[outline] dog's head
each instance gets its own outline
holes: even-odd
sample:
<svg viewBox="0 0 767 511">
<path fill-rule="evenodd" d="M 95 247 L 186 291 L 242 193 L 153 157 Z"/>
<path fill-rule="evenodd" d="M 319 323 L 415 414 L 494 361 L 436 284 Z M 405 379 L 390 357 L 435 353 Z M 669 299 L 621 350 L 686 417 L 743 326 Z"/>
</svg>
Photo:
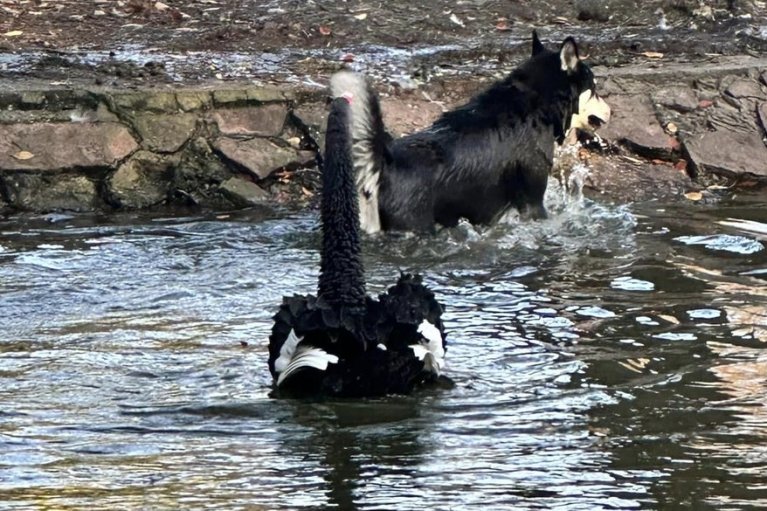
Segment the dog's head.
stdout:
<svg viewBox="0 0 767 511">
<path fill-rule="evenodd" d="M 537 32 L 533 30 L 532 49 L 532 60 L 546 60 L 558 68 L 556 76 L 549 76 L 550 83 L 565 81 L 573 95 L 572 111 L 565 121 L 565 131 L 572 128 L 576 128 L 592 133 L 597 129 L 608 122 L 611 114 L 610 106 L 596 93 L 596 85 L 593 73 L 587 64 L 581 60 L 575 40 L 571 37 L 566 38 L 561 45 L 558 54 L 546 49 L 538 38 Z"/>
</svg>

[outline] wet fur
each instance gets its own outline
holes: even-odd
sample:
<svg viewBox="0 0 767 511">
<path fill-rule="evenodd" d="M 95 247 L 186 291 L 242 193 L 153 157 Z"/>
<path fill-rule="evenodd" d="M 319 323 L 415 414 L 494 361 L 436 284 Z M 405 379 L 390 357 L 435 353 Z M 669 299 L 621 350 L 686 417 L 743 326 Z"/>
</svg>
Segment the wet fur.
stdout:
<svg viewBox="0 0 767 511">
<path fill-rule="evenodd" d="M 552 168 L 554 145 L 562 142 L 574 114 L 578 113 L 578 100 L 581 92 L 596 88 L 590 68 L 579 60 L 575 41 L 568 37 L 557 52 L 545 49 L 534 33 L 532 56 L 509 75 L 472 99 L 465 105 L 444 114 L 428 129 L 394 140 L 386 132 L 382 123 L 377 95 L 363 77 L 343 71 L 331 79 L 331 90 L 337 82 L 352 83 L 368 103 L 353 111 L 355 152 L 354 161 L 358 194 L 362 211 L 362 228 L 369 233 L 388 229 L 424 231 L 432 230 L 436 225 L 454 226 L 462 217 L 475 224 L 492 224 L 512 206 L 531 219 L 547 217 L 543 202 L 549 173 Z M 370 210 L 377 210 L 379 216 L 371 221 Z"/>
</svg>

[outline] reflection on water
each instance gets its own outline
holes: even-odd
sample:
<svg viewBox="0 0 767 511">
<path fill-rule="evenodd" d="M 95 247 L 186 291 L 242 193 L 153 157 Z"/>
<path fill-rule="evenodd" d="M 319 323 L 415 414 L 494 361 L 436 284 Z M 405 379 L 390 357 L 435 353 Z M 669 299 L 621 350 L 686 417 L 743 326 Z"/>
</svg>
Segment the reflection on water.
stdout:
<svg viewBox="0 0 767 511">
<path fill-rule="evenodd" d="M 264 218 L 245 211 L 225 217 L 53 216 L 0 221 L 0 495 L 3 509 L 258 509 L 335 507 L 339 509 L 626 509 L 763 509 L 767 506 L 766 451 L 767 321 L 767 202 L 748 196 L 706 207 L 619 207 L 569 200 L 549 203 L 553 216 L 544 222 L 522 224 L 512 216 L 495 228 L 479 230 L 465 224 L 429 237 L 386 235 L 365 240 L 365 256 L 371 292 L 381 292 L 400 269 L 421 271 L 447 307 L 448 369 L 457 387 L 371 401 L 279 401 L 268 398 L 271 383 L 266 364 L 270 317 L 283 294 L 313 291 L 317 273 L 319 232 L 314 212 Z"/>
</svg>

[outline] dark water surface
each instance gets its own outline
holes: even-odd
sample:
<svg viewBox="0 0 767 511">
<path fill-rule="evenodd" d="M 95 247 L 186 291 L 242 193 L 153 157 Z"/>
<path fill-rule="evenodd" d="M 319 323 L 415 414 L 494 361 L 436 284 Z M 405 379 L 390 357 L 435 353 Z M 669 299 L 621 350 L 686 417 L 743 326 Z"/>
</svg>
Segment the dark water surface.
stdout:
<svg viewBox="0 0 767 511">
<path fill-rule="evenodd" d="M 315 212 L 263 218 L 250 211 L 222 217 L 54 216 L 0 220 L 0 509 L 284 509 L 332 507 L 343 509 L 688 509 L 766 509 L 767 497 L 767 197 L 733 197 L 712 205 L 610 207 L 590 202 L 555 205 L 553 218 L 539 223 L 501 225 L 481 232 L 464 225 L 431 237 L 384 236 L 366 241 L 365 256 L 371 292 L 381 292 L 402 269 L 421 271 L 445 305 L 449 335 L 448 370 L 457 387 L 370 401 L 305 402 L 270 400 L 266 343 L 272 316 L 283 294 L 313 292 L 317 274 L 319 234 Z"/>
</svg>

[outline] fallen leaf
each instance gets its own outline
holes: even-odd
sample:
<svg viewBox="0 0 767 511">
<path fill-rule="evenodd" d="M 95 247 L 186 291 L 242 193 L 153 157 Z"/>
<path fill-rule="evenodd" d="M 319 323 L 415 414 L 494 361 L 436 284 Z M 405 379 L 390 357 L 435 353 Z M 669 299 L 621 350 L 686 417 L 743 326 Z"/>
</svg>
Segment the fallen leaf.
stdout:
<svg viewBox="0 0 767 511">
<path fill-rule="evenodd" d="M 680 324 L 680 321 L 676 318 L 674 316 L 662 314 L 660 314 L 657 316 L 664 320 L 673 324 Z"/>
<path fill-rule="evenodd" d="M 649 51 L 647 51 L 642 53 L 642 55 L 648 58 L 655 59 L 660 59 L 664 57 L 664 53 Z"/>
<path fill-rule="evenodd" d="M 701 192 L 689 192 L 684 194 L 686 198 L 692 201 L 697 201 L 702 200 L 703 196 Z"/>
<path fill-rule="evenodd" d="M 452 13 L 449 18 L 451 22 L 461 27 L 464 27 L 464 23 L 459 19 L 455 13 Z"/>
<path fill-rule="evenodd" d="M 18 160 L 27 160 L 31 159 L 35 157 L 35 156 L 32 152 L 22 150 L 12 156 Z"/>
<path fill-rule="evenodd" d="M 503 18 L 499 18 L 501 19 L 498 19 L 496 25 L 495 24 L 495 29 L 499 31 L 507 31 L 511 30 L 507 20 Z"/>
<path fill-rule="evenodd" d="M 358 20 L 362 21 L 366 19 L 368 15 L 367 13 L 361 13 L 354 16 L 353 17 Z"/>
<path fill-rule="evenodd" d="M 711 100 L 701 100 L 698 105 L 700 109 L 701 108 L 706 108 L 710 107 L 715 103 Z"/>
<path fill-rule="evenodd" d="M 687 166 L 687 161 L 683 159 L 681 159 L 674 164 L 674 168 L 679 171 L 686 172 Z"/>
<path fill-rule="evenodd" d="M 154 4 L 154 8 L 159 11 L 163 11 L 168 9 L 169 7 L 168 5 L 162 2 L 158 1 Z"/>
<path fill-rule="evenodd" d="M 332 32 L 331 28 L 327 26 L 323 25 L 322 25 L 320 26 L 319 27 L 319 33 L 324 36 L 330 36 Z"/>
<path fill-rule="evenodd" d="M 569 20 L 565 17 L 560 16 L 556 17 L 552 20 L 554 24 L 568 25 L 570 24 Z"/>
<path fill-rule="evenodd" d="M 23 34 L 23 31 L 19 30 L 13 30 L 15 31 L 10 31 L 3 34 L 3 36 L 8 37 L 15 37 L 19 36 Z"/>
<path fill-rule="evenodd" d="M 673 122 L 669 122 L 666 126 L 667 131 L 671 134 L 675 134 L 678 132 L 678 128 Z"/>
<path fill-rule="evenodd" d="M 314 195 L 312 191 L 311 191 L 305 187 L 302 186 L 301 189 L 304 196 L 310 197 Z"/>
<path fill-rule="evenodd" d="M 355 60 L 355 56 L 353 54 L 349 53 L 342 55 L 341 61 L 344 62 L 349 63 L 354 61 Z"/>
</svg>

